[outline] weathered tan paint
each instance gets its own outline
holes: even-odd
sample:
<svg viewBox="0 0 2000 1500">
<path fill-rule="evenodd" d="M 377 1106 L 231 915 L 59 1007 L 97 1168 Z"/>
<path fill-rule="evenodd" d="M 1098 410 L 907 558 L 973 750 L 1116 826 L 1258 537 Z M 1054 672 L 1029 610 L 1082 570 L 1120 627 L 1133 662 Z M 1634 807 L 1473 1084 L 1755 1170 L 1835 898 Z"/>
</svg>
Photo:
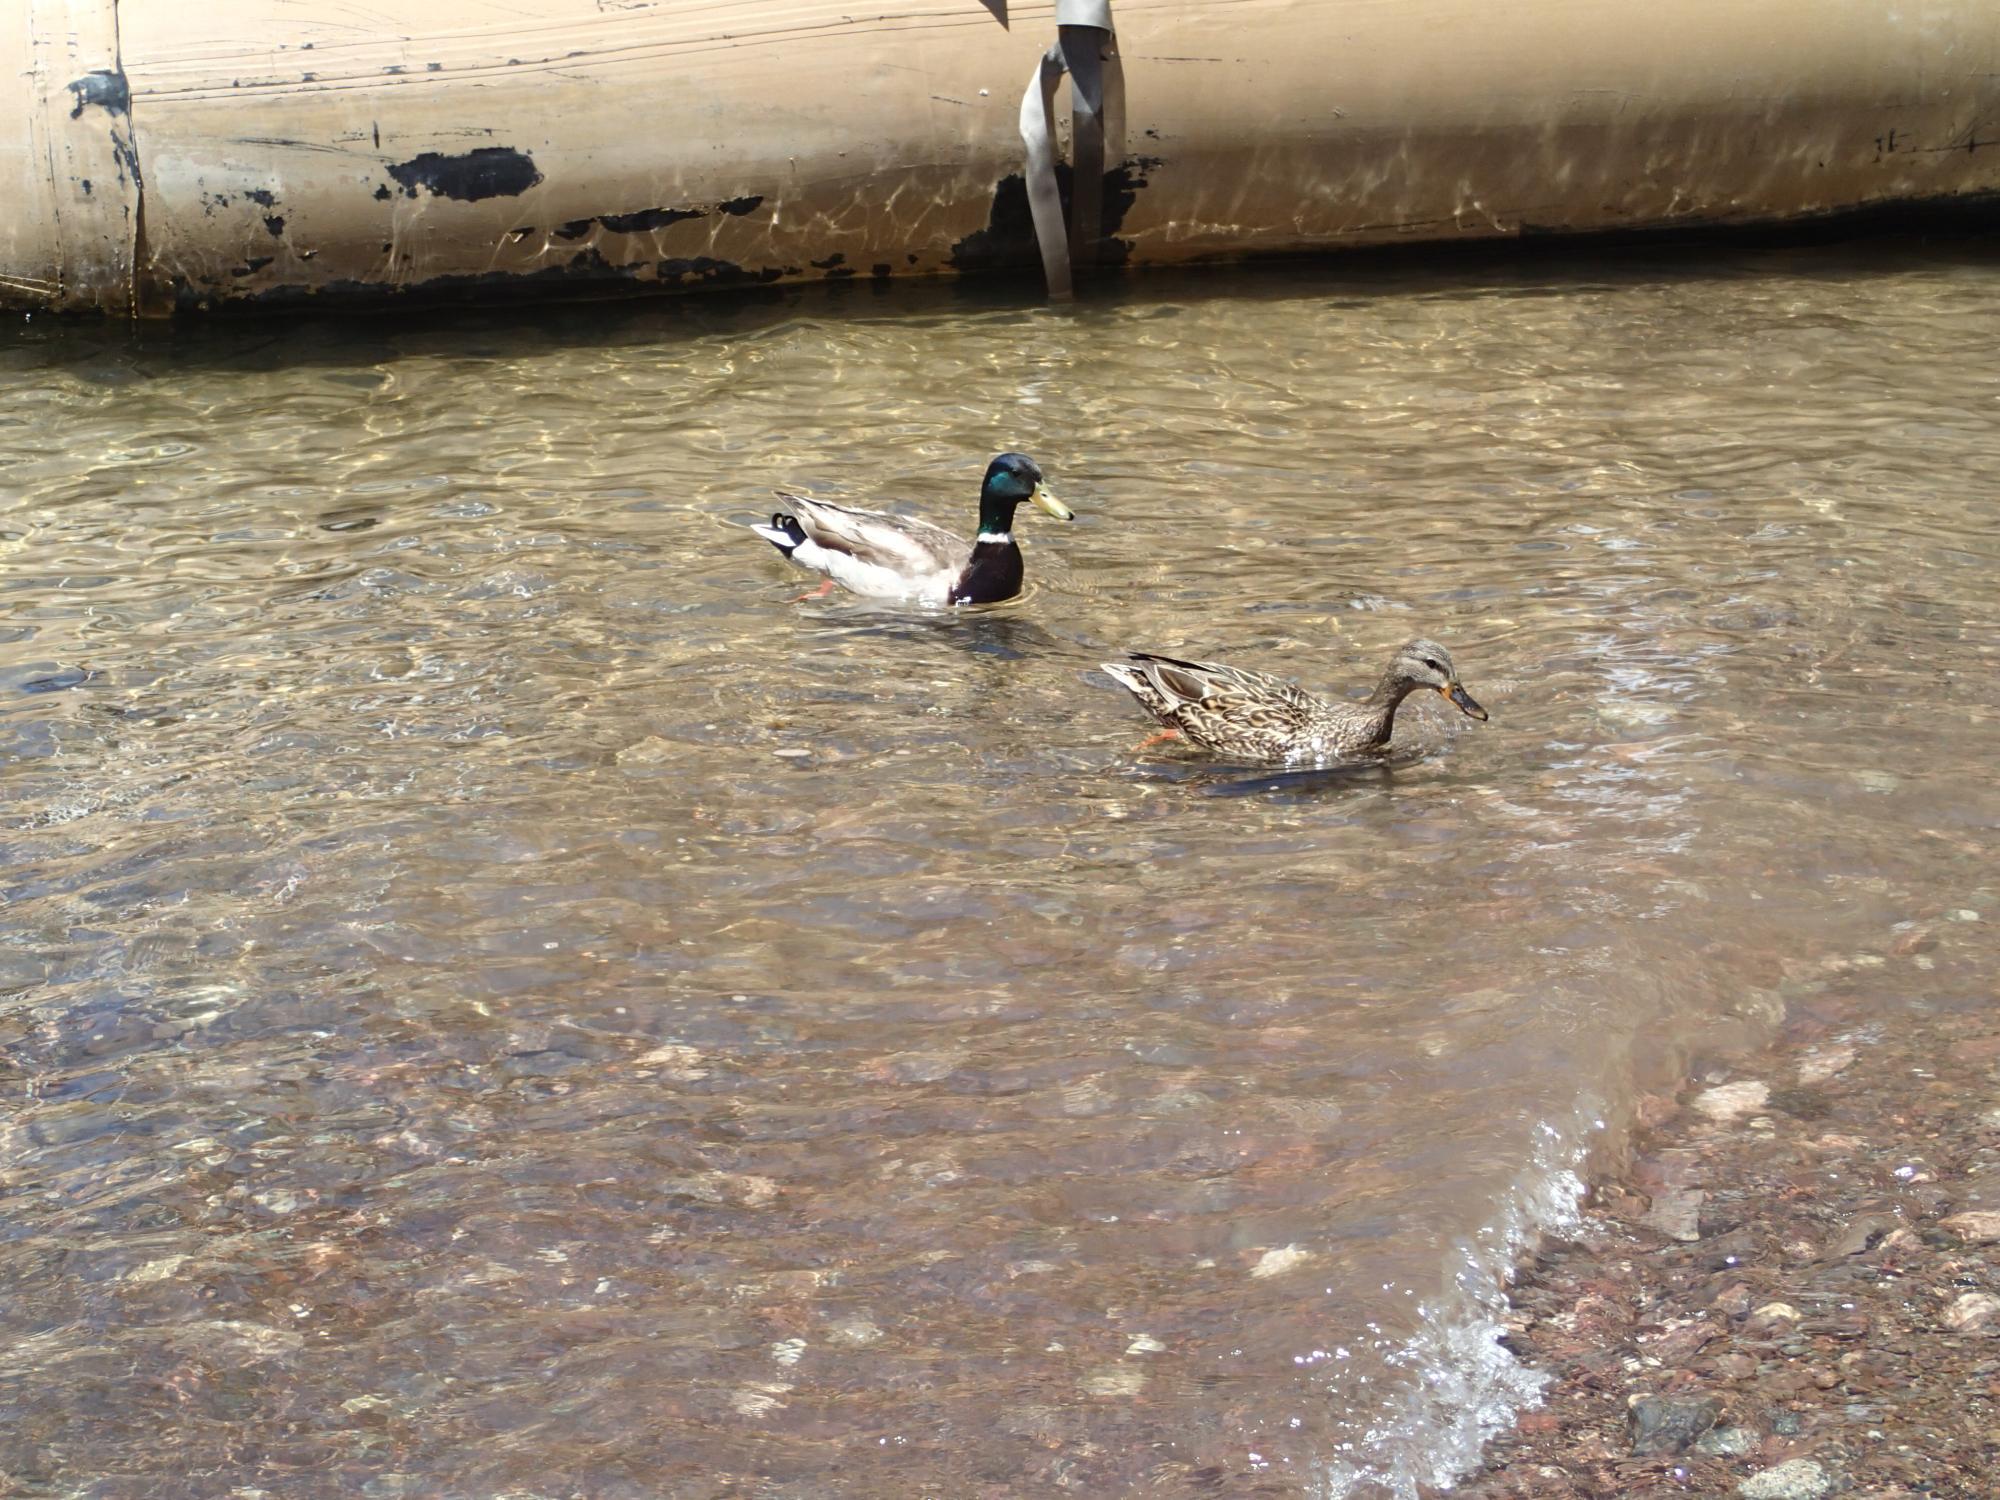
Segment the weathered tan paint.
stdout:
<svg viewBox="0 0 2000 1500">
<path fill-rule="evenodd" d="M 19 305 L 150 313 L 256 298 L 504 292 L 604 280 L 688 286 L 946 271 L 974 267 L 1001 180 L 1020 171 L 1019 96 L 1054 31 L 1053 7 L 988 0 L 909 0 L 859 12 L 849 0 L 538 0 L 532 14 L 496 0 L 323 0 L 310 9 L 278 0 L 16 0 L 0 28 L 0 298 Z M 1936 0 L 1894 7 L 1840 0 L 1269 0 L 1115 0 L 1126 86 L 1129 207 L 1106 214 L 1131 263 L 1152 263 L 1376 243 L 1783 218 L 2000 190 L 2000 34 L 2000 8 L 1986 0 Z M 130 86 L 129 119 L 100 104 L 76 109 L 75 78 L 120 70 Z M 996 249 L 1003 260 L 1033 259 L 1024 219 Z"/>
<path fill-rule="evenodd" d="M 0 115 L 18 135 L 0 139 L 0 303 L 85 307 L 120 313 L 132 311 L 141 196 L 121 73 L 115 9 L 101 0 L 21 0 L 19 24 L 0 47 Z M 8 81 L 21 92 L 10 97 Z"/>
</svg>

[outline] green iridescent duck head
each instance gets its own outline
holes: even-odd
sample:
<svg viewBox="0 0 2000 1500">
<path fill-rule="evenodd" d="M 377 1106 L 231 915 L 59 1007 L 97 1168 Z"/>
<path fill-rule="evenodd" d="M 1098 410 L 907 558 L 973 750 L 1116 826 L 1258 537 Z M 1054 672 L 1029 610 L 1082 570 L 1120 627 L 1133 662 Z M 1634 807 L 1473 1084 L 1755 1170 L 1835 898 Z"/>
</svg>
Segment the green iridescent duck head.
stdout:
<svg viewBox="0 0 2000 1500">
<path fill-rule="evenodd" d="M 1005 452 L 995 456 L 988 465 L 982 484 L 979 533 L 981 537 L 1009 535 L 1016 510 L 1021 503 L 1028 503 L 1056 519 L 1071 520 L 1074 513 L 1048 490 L 1039 466 L 1023 453 Z"/>
</svg>

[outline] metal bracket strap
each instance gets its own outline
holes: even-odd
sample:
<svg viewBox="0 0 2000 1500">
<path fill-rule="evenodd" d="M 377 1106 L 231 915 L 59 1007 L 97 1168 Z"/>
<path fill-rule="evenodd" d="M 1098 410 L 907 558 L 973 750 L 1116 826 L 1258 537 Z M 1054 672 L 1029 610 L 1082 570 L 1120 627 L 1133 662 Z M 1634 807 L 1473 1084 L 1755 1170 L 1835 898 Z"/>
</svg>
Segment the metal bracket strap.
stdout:
<svg viewBox="0 0 2000 1500">
<path fill-rule="evenodd" d="M 1108 0 L 1057 0 L 1058 40 L 1040 59 L 1021 102 L 1020 127 L 1026 154 L 1026 187 L 1050 298 L 1067 301 L 1073 294 L 1073 269 L 1093 263 L 1101 240 L 1102 187 L 1106 160 L 1123 159 L 1124 85 Z M 1054 98 L 1064 73 L 1071 78 L 1073 159 L 1070 223 L 1065 226 L 1055 170 Z"/>
</svg>

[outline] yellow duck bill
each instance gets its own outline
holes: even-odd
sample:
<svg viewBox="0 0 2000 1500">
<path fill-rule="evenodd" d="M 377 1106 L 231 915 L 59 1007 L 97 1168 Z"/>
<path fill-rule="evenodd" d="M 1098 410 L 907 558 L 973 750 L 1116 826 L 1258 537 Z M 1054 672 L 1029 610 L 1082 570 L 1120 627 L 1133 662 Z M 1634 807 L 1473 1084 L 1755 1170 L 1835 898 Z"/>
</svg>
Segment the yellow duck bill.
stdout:
<svg viewBox="0 0 2000 1500">
<path fill-rule="evenodd" d="M 1053 518 L 1066 521 L 1073 520 L 1074 514 L 1072 510 L 1057 498 L 1043 485 L 1037 484 L 1031 496 L 1031 503 L 1037 508 Z"/>
</svg>

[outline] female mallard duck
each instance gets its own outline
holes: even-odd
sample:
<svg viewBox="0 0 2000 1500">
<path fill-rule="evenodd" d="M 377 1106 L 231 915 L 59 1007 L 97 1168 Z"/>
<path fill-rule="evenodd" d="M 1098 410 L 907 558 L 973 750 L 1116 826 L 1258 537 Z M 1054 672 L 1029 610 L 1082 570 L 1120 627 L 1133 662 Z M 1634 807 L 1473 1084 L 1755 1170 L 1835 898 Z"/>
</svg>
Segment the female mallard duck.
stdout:
<svg viewBox="0 0 2000 1500">
<path fill-rule="evenodd" d="M 1315 696 L 1276 676 L 1214 664 L 1192 662 L 1133 652 L 1130 664 L 1104 663 L 1103 668 L 1167 726 L 1201 747 L 1232 757 L 1265 762 L 1312 763 L 1383 750 L 1390 741 L 1396 712 L 1406 695 L 1420 687 L 1432 688 L 1470 717 L 1484 722 L 1488 716 L 1459 683 L 1448 652 L 1438 644 L 1420 637 L 1398 648 L 1369 699 L 1360 704 L 1336 703 Z"/>
<path fill-rule="evenodd" d="M 930 522 L 844 506 L 779 490 L 792 511 L 774 513 L 769 524 L 751 528 L 795 562 L 828 575 L 823 591 L 838 584 L 858 594 L 953 604 L 998 602 L 1019 593 L 1023 577 L 1022 555 L 1010 532 L 1017 506 L 1026 501 L 1059 520 L 1071 520 L 1074 514 L 1045 488 L 1041 471 L 1031 459 L 1019 453 L 1001 453 L 991 460 L 981 487 L 979 532 L 970 544 Z"/>
</svg>

